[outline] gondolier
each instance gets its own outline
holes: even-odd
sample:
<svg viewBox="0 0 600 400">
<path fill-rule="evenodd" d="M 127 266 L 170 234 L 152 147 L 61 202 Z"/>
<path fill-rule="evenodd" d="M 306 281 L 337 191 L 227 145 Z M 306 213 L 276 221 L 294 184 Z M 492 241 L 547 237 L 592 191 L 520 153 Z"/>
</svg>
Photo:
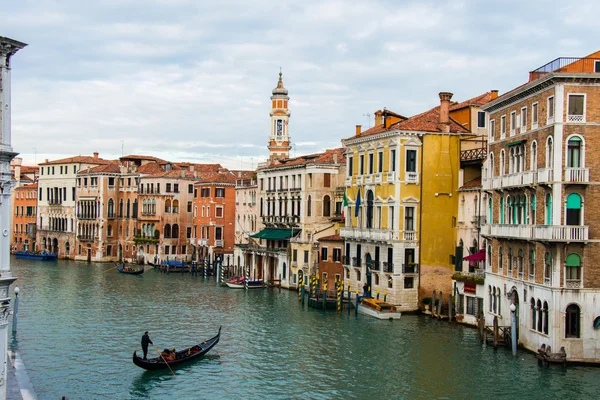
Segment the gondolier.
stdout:
<svg viewBox="0 0 600 400">
<path fill-rule="evenodd" d="M 145 360 L 147 359 L 148 345 L 153 343 L 149 337 L 148 332 L 149 331 L 145 331 L 143 337 L 142 335 L 141 344 L 143 352 L 143 359 Z"/>
</svg>

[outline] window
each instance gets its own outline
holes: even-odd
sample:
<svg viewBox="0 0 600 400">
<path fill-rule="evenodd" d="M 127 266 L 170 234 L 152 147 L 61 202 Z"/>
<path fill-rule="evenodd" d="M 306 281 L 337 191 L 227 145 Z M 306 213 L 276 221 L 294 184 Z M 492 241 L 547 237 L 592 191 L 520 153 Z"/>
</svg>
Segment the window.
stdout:
<svg viewBox="0 0 600 400">
<path fill-rule="evenodd" d="M 481 111 L 478 111 L 478 128 L 485 128 L 486 124 L 485 123 L 486 119 L 485 112 Z"/>
<path fill-rule="evenodd" d="M 308 250 L 304 250 L 304 262 L 306 265 L 309 261 L 309 252 Z"/>
<path fill-rule="evenodd" d="M 334 248 L 333 251 L 333 262 L 340 262 L 341 260 L 341 249 L 339 248 Z"/>
<path fill-rule="evenodd" d="M 467 302 L 466 313 L 473 316 L 477 315 L 477 298 L 471 296 L 467 296 L 466 298 Z"/>
<path fill-rule="evenodd" d="M 504 114 L 501 118 L 500 134 L 500 138 L 503 139 L 505 138 L 506 134 L 506 117 Z"/>
<path fill-rule="evenodd" d="M 179 193 L 179 184 L 173 184 L 173 192 L 175 193 Z"/>
<path fill-rule="evenodd" d="M 490 120 L 489 135 L 489 137 L 490 141 L 494 141 L 495 135 L 495 120 Z"/>
<path fill-rule="evenodd" d="M 405 207 L 405 217 L 404 230 L 407 231 L 414 231 L 414 207 Z"/>
<path fill-rule="evenodd" d="M 215 240 L 222 240 L 223 234 L 223 228 L 221 227 L 215 227 Z"/>
<path fill-rule="evenodd" d="M 373 215 L 374 199 L 374 195 L 372 190 L 368 190 L 366 198 L 367 202 L 366 215 L 366 228 L 371 229 L 373 228 L 373 219 L 374 221 Z"/>
<path fill-rule="evenodd" d="M 171 183 L 166 183 L 166 192 L 169 193 L 171 192 Z"/>
<path fill-rule="evenodd" d="M 567 122 L 585 122 L 585 95 L 581 94 L 569 94 L 568 97 L 568 111 Z"/>
<path fill-rule="evenodd" d="M 194 193 L 194 191 L 193 184 L 188 184 L 188 193 L 190 194 Z"/>
<path fill-rule="evenodd" d="M 552 196 L 551 194 L 547 194 L 546 197 L 546 225 L 551 225 L 552 223 Z"/>
<path fill-rule="evenodd" d="M 373 153 L 369 153 L 368 156 L 368 168 L 369 174 L 373 174 L 374 172 L 374 155 Z"/>
<path fill-rule="evenodd" d="M 502 272 L 503 270 L 503 248 L 504 247 L 500 246 L 498 252 L 498 268 L 499 272 Z"/>
<path fill-rule="evenodd" d="M 522 133 L 526 131 L 527 129 L 527 107 L 523 107 L 522 109 L 521 107 L 520 122 L 520 132 Z"/>
<path fill-rule="evenodd" d="M 413 289 L 414 287 L 414 277 L 405 277 L 404 280 L 404 288 L 407 289 Z"/>
<path fill-rule="evenodd" d="M 297 262 L 297 249 L 294 249 L 292 253 L 292 260 L 293 262 Z"/>
<path fill-rule="evenodd" d="M 416 172 L 416 150 L 407 150 L 406 153 L 406 171 L 409 172 Z"/>
<path fill-rule="evenodd" d="M 576 193 L 572 193 L 567 196 L 566 225 L 581 225 L 582 221 L 581 220 L 581 213 L 582 203 L 581 196 Z"/>
<path fill-rule="evenodd" d="M 552 96 L 548 98 L 547 105 L 547 119 L 548 119 L 547 123 L 549 124 L 554 122 L 555 105 L 554 104 L 554 96 Z"/>
<path fill-rule="evenodd" d="M 396 171 L 396 149 L 391 149 L 390 152 L 390 171 L 392 171 L 392 172 Z"/>
<path fill-rule="evenodd" d="M 579 306 L 575 304 L 572 304 L 567 307 L 566 311 L 565 328 L 565 338 L 580 338 L 580 310 Z"/>
<path fill-rule="evenodd" d="M 187 204 L 187 210 L 188 214 L 190 212 L 192 212 L 193 202 L 189 201 Z"/>
<path fill-rule="evenodd" d="M 595 61 L 594 72 L 598 73 L 599 71 L 600 73 L 600 61 Z"/>
<path fill-rule="evenodd" d="M 349 157 L 348 158 L 348 166 L 347 174 L 350 178 L 352 176 L 353 172 L 353 157 L 351 156 Z"/>
<path fill-rule="evenodd" d="M 364 174 L 364 155 L 360 155 L 360 157 L 359 174 L 362 175 Z"/>
<path fill-rule="evenodd" d="M 510 135 L 512 136 L 515 134 L 517 122 L 516 124 L 516 113 L 514 110 L 510 115 Z"/>
<path fill-rule="evenodd" d="M 552 284 L 552 258 L 550 253 L 546 251 L 545 255 L 544 264 L 544 282 L 547 286 Z"/>
<path fill-rule="evenodd" d="M 311 217 L 311 196 L 309 195 L 307 199 L 307 216 Z"/>
<path fill-rule="evenodd" d="M 532 103 L 532 118 L 531 122 L 532 126 L 532 129 L 536 129 L 538 126 L 538 103 L 534 103 L 533 105 Z"/>
<path fill-rule="evenodd" d="M 225 189 L 223 188 L 216 188 L 215 191 L 215 197 L 220 198 L 224 198 L 225 196 Z"/>
<path fill-rule="evenodd" d="M 330 211 L 331 207 L 331 200 L 329 196 L 327 194 L 323 199 L 323 216 L 325 217 L 329 217 L 331 213 Z"/>
<path fill-rule="evenodd" d="M 378 173 L 382 173 L 383 171 L 383 152 L 381 151 L 379 152 L 378 153 L 378 164 L 377 162 L 378 168 Z"/>
<path fill-rule="evenodd" d="M 581 138 L 577 136 L 572 136 L 574 137 L 569 138 L 567 148 L 567 167 L 572 168 L 581 168 L 582 164 L 581 160 L 582 148 L 582 142 Z"/>
<path fill-rule="evenodd" d="M 327 261 L 328 259 L 328 248 L 326 247 L 322 247 L 321 250 L 321 261 Z"/>
<path fill-rule="evenodd" d="M 570 288 L 579 288 L 581 281 L 581 259 L 579 255 L 574 253 L 570 253 L 566 258 L 565 263 L 565 270 L 566 276 L 565 287 Z"/>
<path fill-rule="evenodd" d="M 215 217 L 218 218 L 223 218 L 223 207 L 219 206 L 218 206 L 216 207 L 215 208 Z"/>
<path fill-rule="evenodd" d="M 537 314 L 536 311 L 536 304 L 534 298 L 531 298 L 530 301 L 530 307 L 531 325 L 531 329 L 535 330 L 537 326 L 536 319 Z"/>
<path fill-rule="evenodd" d="M 324 187 L 331 187 L 331 174 L 329 173 L 324 173 L 324 177 L 323 175 L 324 181 Z"/>
</svg>

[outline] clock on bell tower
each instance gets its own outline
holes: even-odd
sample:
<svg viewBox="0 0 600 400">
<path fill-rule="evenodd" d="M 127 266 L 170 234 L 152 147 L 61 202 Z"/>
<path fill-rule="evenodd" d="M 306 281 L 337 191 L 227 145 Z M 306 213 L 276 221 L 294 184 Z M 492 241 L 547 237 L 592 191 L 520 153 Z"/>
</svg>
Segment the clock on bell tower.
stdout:
<svg viewBox="0 0 600 400">
<path fill-rule="evenodd" d="M 277 87 L 273 89 L 271 98 L 272 106 L 270 114 L 271 120 L 271 125 L 268 148 L 270 153 L 269 160 L 289 158 L 289 152 L 291 146 L 288 129 L 289 118 L 291 114 L 288 107 L 289 98 L 288 91 L 284 86 L 282 79 L 282 74 L 280 71 Z"/>
</svg>

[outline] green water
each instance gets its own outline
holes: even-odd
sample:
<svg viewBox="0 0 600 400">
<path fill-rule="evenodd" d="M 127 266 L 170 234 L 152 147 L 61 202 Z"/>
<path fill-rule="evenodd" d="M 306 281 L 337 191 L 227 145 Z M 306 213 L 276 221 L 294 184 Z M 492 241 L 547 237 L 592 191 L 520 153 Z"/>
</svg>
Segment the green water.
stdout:
<svg viewBox="0 0 600 400">
<path fill-rule="evenodd" d="M 107 264 L 92 264 L 62 261 L 52 263 L 11 259 L 12 270 L 18 277 L 17 285 L 21 288 L 17 336 L 9 336 L 9 345 L 20 353 L 39 399 L 55 399 L 65 396 L 69 399 L 265 399 L 303 398 L 308 399 L 516 399 L 592 399 L 600 397 L 600 367 L 539 368 L 533 355 L 523 351 L 515 359 L 507 349 L 494 350 L 479 343 L 476 330 L 419 316 L 403 315 L 400 321 L 381 321 L 365 317 L 301 308 L 295 292 L 263 290 L 234 290 L 216 286 L 215 281 L 175 274 L 166 275 L 150 270 L 138 277 L 120 274 Z M 133 365 L 131 358 L 134 350 L 140 351 L 140 337 L 147 329 L 158 348 L 170 347 L 183 348 L 214 335 L 222 324 L 221 342 L 204 358 L 178 369 L 173 377 L 168 371 L 148 372 Z"/>
</svg>

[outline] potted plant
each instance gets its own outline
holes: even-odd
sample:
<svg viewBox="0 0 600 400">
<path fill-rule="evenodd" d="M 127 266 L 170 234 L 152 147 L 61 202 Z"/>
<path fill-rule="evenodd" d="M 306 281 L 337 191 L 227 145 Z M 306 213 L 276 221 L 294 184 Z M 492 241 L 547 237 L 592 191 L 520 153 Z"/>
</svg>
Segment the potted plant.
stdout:
<svg viewBox="0 0 600 400">
<path fill-rule="evenodd" d="M 430 306 L 432 301 L 432 298 L 430 297 L 426 297 L 422 299 L 421 302 L 424 306 L 426 312 L 428 312 L 430 310 Z"/>
</svg>

